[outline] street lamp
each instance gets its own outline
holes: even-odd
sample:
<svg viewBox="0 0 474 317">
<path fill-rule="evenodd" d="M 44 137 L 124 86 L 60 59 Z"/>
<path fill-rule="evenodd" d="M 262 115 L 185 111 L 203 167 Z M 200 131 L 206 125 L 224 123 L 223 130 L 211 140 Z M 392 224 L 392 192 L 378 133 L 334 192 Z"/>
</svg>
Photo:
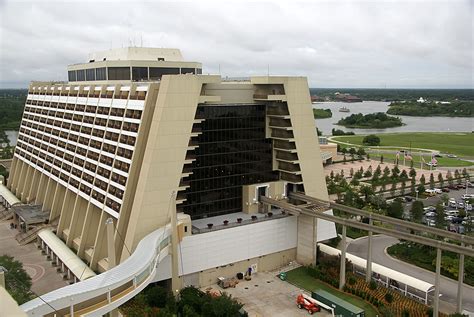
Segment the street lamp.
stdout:
<svg viewBox="0 0 474 317">
<path fill-rule="evenodd" d="M 418 200 L 418 196 L 419 190 L 417 189 L 415 190 L 416 194 L 416 200 Z"/>
</svg>

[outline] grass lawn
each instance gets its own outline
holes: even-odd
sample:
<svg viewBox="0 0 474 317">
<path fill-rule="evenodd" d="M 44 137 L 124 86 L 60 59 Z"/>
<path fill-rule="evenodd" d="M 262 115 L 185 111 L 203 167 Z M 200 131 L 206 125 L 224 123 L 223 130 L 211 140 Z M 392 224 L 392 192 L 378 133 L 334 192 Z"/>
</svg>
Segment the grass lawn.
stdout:
<svg viewBox="0 0 474 317">
<path fill-rule="evenodd" d="M 391 146 L 410 147 L 410 142 L 412 148 L 422 148 L 436 150 L 445 153 L 454 154 L 459 156 L 474 157 L 474 133 L 465 132 L 467 133 L 407 133 L 377 134 L 380 138 L 381 142 L 380 146 Z M 334 137 L 334 141 L 339 141 L 346 142 L 358 145 L 362 145 L 363 135 L 356 135 L 354 136 L 340 136 Z"/>
<path fill-rule="evenodd" d="M 291 271 L 287 272 L 287 280 L 291 283 L 310 292 L 314 291 L 318 289 L 324 290 L 352 304 L 365 310 L 365 317 L 374 317 L 378 315 L 378 314 L 374 307 L 368 303 L 360 299 L 354 297 L 343 292 L 341 292 L 314 278 L 308 275 L 303 267 L 300 267 Z"/>
<path fill-rule="evenodd" d="M 465 167 L 470 166 L 474 164 L 473 162 L 466 161 L 453 158 L 441 157 L 443 158 L 435 158 L 438 162 L 438 166 L 443 167 Z M 396 154 L 392 154 L 382 153 L 384 157 L 384 162 L 390 163 L 394 163 Z M 414 168 L 420 168 L 420 157 L 415 155 L 414 154 L 413 160 L 414 158 Z M 375 160 L 379 160 L 380 155 L 375 153 L 370 153 L 370 157 Z M 403 156 L 401 156 L 402 158 L 398 161 L 401 166 L 403 163 Z M 429 170 L 429 166 L 425 165 L 424 164 L 423 169 L 425 170 Z M 426 162 L 430 162 L 430 157 L 424 157 Z M 409 167 L 410 166 L 410 162 L 406 160 L 405 165 Z"/>
</svg>

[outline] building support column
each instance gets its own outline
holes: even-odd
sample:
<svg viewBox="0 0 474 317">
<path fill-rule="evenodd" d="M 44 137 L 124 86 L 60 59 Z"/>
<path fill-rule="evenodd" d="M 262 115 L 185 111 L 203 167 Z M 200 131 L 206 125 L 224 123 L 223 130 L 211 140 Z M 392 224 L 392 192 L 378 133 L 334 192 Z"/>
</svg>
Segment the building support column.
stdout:
<svg viewBox="0 0 474 317">
<path fill-rule="evenodd" d="M 176 200 L 176 193 L 174 190 L 171 196 L 171 239 L 172 261 L 172 291 L 174 296 L 178 296 L 178 294 L 181 288 L 181 282 L 179 278 L 178 259 L 178 242 L 177 223 Z"/>
<path fill-rule="evenodd" d="M 345 273 L 346 265 L 345 267 L 346 261 L 346 227 L 344 224 L 342 227 L 342 236 L 341 247 L 340 266 L 340 274 L 339 289 L 342 290 L 345 284 Z"/>
<path fill-rule="evenodd" d="M 457 299 L 457 303 L 456 312 L 461 313 L 462 313 L 462 306 L 463 290 L 463 286 L 464 266 L 464 254 L 460 254 L 459 257 L 459 268 L 458 273 L 459 271 L 458 282 Z M 464 246 L 464 243 L 461 243 L 461 246 Z"/>
<path fill-rule="evenodd" d="M 439 315 L 439 308 L 440 282 L 440 278 L 441 258 L 442 252 L 440 248 L 437 248 L 436 268 L 435 283 L 435 292 L 433 302 L 433 316 L 438 317 Z"/>
<path fill-rule="evenodd" d="M 372 272 L 372 243 L 373 235 L 372 231 L 369 231 L 368 234 L 368 248 L 367 252 L 366 271 L 366 281 L 368 284 L 371 280 Z M 371 215 L 369 217 L 369 225 L 371 226 L 373 225 L 373 221 Z"/>
<path fill-rule="evenodd" d="M 113 220 L 112 218 L 108 218 L 105 223 L 106 223 L 107 231 L 107 238 L 108 258 L 108 270 L 109 270 L 116 266 L 115 244 L 114 239 L 114 225 Z"/>
</svg>

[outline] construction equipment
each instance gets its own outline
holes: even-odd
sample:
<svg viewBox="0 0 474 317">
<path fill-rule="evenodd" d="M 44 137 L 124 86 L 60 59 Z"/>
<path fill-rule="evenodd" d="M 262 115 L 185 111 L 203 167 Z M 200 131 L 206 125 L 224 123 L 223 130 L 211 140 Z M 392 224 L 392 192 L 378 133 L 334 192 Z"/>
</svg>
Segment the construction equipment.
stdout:
<svg viewBox="0 0 474 317">
<path fill-rule="evenodd" d="M 312 315 L 313 313 L 321 311 L 320 310 L 320 308 L 315 299 L 314 299 L 308 295 L 301 293 L 303 294 L 298 295 L 296 301 L 297 307 L 301 309 L 305 309 L 309 312 L 308 313 Z"/>
</svg>

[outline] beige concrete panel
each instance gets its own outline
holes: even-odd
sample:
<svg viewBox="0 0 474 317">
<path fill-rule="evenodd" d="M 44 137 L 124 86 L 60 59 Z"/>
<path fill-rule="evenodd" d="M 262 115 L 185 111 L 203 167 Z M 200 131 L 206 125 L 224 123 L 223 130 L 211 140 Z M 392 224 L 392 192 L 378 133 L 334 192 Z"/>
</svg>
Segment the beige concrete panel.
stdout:
<svg viewBox="0 0 474 317">
<path fill-rule="evenodd" d="M 101 210 L 89 202 L 85 211 L 86 215 L 80 236 L 81 236 L 81 243 L 78 250 L 78 255 L 83 258 L 84 255 L 84 251 L 94 246 L 97 233 L 99 229 L 99 223 L 101 216 Z"/>
<path fill-rule="evenodd" d="M 55 219 L 61 215 L 61 210 L 65 196 L 66 192 L 66 188 L 58 183 L 52 180 L 51 181 L 55 183 L 54 193 L 54 197 L 52 203 L 51 209 L 51 213 L 50 217 L 51 219 Z"/>
<path fill-rule="evenodd" d="M 65 193 L 63 202 L 60 211 L 60 215 L 57 233 L 60 237 L 65 238 L 64 231 L 69 228 L 76 199 L 77 195 L 71 191 L 67 189 L 65 189 Z"/>
<path fill-rule="evenodd" d="M 30 184 L 29 189 L 27 185 L 27 188 L 26 199 L 29 203 L 36 199 L 36 192 L 37 194 L 39 180 L 42 173 L 35 169 L 34 168 L 32 177 L 32 181 Z"/>
<path fill-rule="evenodd" d="M 76 194 L 76 199 L 71 220 L 69 227 L 69 236 L 66 242 L 68 246 L 72 245 L 72 241 L 76 238 L 81 236 L 83 226 L 90 225 L 84 221 L 86 216 L 88 201 Z"/>
<path fill-rule="evenodd" d="M 21 167 L 19 172 L 19 176 L 17 181 L 15 185 L 15 193 L 18 198 L 20 198 L 21 194 L 21 190 L 20 189 L 24 182 L 26 170 L 28 165 L 26 163 L 22 162 Z"/>
<path fill-rule="evenodd" d="M 203 95 L 214 96 L 221 96 L 221 103 L 241 103 L 246 104 L 254 102 L 253 98 L 254 90 L 253 85 L 247 82 L 237 83 L 227 83 L 225 82 L 221 84 L 208 84 L 204 85 L 203 90 Z"/>
<path fill-rule="evenodd" d="M 44 200 L 44 196 L 48 182 L 49 179 L 45 174 L 41 173 L 41 177 L 40 175 L 38 186 L 36 190 L 35 197 L 35 204 L 43 204 Z"/>
<path fill-rule="evenodd" d="M 56 188 L 58 185 L 55 181 L 50 178 L 47 178 L 47 182 L 45 191 L 44 193 L 43 206 L 42 211 L 48 210 L 52 210 L 53 201 L 55 196 Z M 53 220 L 52 215 L 53 217 L 53 213 L 51 213 L 50 218 L 50 220 Z"/>
<path fill-rule="evenodd" d="M 21 167 L 23 163 L 22 161 L 15 157 L 14 156 L 12 163 L 12 167 L 10 171 L 10 175 L 9 180 L 7 187 L 14 193 L 15 193 L 18 182 L 19 176 L 20 178 Z"/>
<path fill-rule="evenodd" d="M 305 265 L 315 264 L 316 244 L 316 227 L 315 218 L 305 215 L 298 215 L 298 232 L 297 259 L 298 263 Z"/>
<path fill-rule="evenodd" d="M 19 196 L 20 200 L 24 203 L 27 203 L 27 190 L 28 190 L 32 180 L 32 175 L 34 171 L 34 170 L 30 165 L 26 165 L 24 169 L 25 171 L 24 176 L 20 181 L 18 192 L 19 192 Z"/>
<path fill-rule="evenodd" d="M 216 283 L 219 276 L 228 278 L 235 277 L 237 273 L 241 272 L 244 273 L 253 265 L 257 264 L 257 272 L 272 271 L 284 266 L 290 262 L 295 260 L 296 256 L 296 248 L 274 253 L 255 258 L 247 259 L 228 265 L 206 270 L 199 273 L 199 287 L 206 287 Z M 186 283 L 186 276 L 183 276 L 184 279 Z"/>
<path fill-rule="evenodd" d="M 149 140 L 144 153 L 142 167 L 138 180 L 136 193 L 131 212 L 129 224 L 125 241 L 129 248 L 134 248 L 141 239 L 147 234 L 168 222 L 169 204 L 172 192 L 177 190 L 187 150 L 202 85 L 209 76 L 164 76 L 160 85 L 149 133 Z M 178 121 L 174 111 L 163 111 L 168 108 L 179 109 L 184 113 Z M 166 171 L 159 166 L 163 163 L 169 162 L 179 163 L 167 165 Z"/>
<path fill-rule="evenodd" d="M 103 258 L 107 257 L 106 231 L 105 222 L 110 216 L 109 214 L 103 211 L 100 211 L 100 217 L 97 229 L 95 233 L 96 233 L 94 244 L 94 249 L 91 261 L 90 266 L 93 271 L 98 269 L 97 263 Z"/>
</svg>

